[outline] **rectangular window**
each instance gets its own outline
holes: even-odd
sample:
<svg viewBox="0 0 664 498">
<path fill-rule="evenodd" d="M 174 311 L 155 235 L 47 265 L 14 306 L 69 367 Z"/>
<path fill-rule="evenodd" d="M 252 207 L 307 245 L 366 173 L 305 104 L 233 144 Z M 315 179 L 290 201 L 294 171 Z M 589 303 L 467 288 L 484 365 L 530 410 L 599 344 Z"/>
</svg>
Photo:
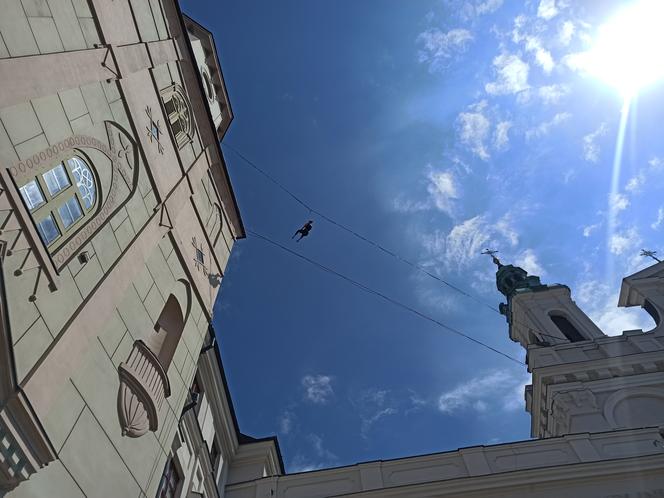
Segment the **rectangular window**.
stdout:
<svg viewBox="0 0 664 498">
<path fill-rule="evenodd" d="M 172 458 L 170 458 L 167 463 L 157 492 L 156 498 L 175 498 L 177 493 L 179 484 L 181 479 L 176 469 Z"/>
<path fill-rule="evenodd" d="M 196 258 L 199 264 L 204 264 L 204 254 L 201 250 L 197 248 L 196 251 Z"/>
<path fill-rule="evenodd" d="M 62 220 L 64 227 L 68 228 L 83 216 L 82 210 L 76 197 L 77 196 L 73 196 L 66 201 L 58 208 L 58 212 Z"/>
<path fill-rule="evenodd" d="M 70 183 L 63 165 L 60 164 L 42 175 L 46 184 L 50 194 L 54 196 L 66 188 L 70 186 Z"/>
<path fill-rule="evenodd" d="M 32 211 L 46 202 L 40 188 L 36 180 L 33 180 L 28 183 L 20 188 L 20 193 L 28 209 Z"/>
<path fill-rule="evenodd" d="M 51 213 L 47 217 L 41 220 L 37 224 L 37 228 L 42 239 L 47 246 L 59 237 L 60 233 Z"/>
</svg>

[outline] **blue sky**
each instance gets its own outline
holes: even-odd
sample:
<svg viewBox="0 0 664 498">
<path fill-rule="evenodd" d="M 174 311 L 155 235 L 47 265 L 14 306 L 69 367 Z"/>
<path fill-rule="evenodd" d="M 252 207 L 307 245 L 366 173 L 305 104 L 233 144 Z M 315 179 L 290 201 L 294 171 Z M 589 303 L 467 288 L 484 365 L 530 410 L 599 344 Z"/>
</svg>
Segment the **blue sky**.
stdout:
<svg viewBox="0 0 664 498">
<path fill-rule="evenodd" d="M 631 104 L 619 177 L 612 194 L 611 181 L 623 97 L 616 89 L 587 74 L 583 54 L 591 48 L 599 26 L 626 2 L 609 1 L 377 0 L 211 2 L 186 0 L 182 9 L 214 33 L 235 116 L 225 140 L 317 209 L 495 306 L 503 297 L 495 290 L 494 267 L 479 251 L 491 245 L 503 258 L 541 276 L 543 282 L 569 284 L 576 302 L 609 334 L 653 325 L 643 310 L 620 310 L 615 307 L 621 278 L 649 263 L 638 255 L 641 247 L 664 250 L 660 243 L 664 230 L 662 110 L 663 84 L 648 85 Z M 523 404 L 523 385 L 529 380 L 526 369 L 361 290 L 251 236 L 236 244 L 223 284 L 214 320 L 241 430 L 255 436 L 278 435 L 289 472 L 529 438 L 529 419 Z M 509 339 L 504 317 L 453 291 L 317 217 L 310 237 L 296 245 L 289 237 L 311 214 L 225 149 L 231 175 L 246 226 L 522 360 L 525 352 Z"/>
</svg>

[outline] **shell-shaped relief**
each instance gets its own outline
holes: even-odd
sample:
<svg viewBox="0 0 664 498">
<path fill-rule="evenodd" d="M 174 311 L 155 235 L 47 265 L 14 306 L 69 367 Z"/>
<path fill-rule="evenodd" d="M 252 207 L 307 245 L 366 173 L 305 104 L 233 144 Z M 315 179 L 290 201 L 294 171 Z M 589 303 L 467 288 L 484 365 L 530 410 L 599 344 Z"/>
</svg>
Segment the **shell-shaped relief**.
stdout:
<svg viewBox="0 0 664 498">
<path fill-rule="evenodd" d="M 170 395 L 170 387 L 166 373 L 158 359 L 143 341 L 137 340 L 126 362 L 121 363 L 119 367 L 120 385 L 118 393 L 118 412 L 122 434 L 131 437 L 140 437 L 149 430 L 155 432 L 158 428 L 158 414 L 165 398 Z"/>
</svg>

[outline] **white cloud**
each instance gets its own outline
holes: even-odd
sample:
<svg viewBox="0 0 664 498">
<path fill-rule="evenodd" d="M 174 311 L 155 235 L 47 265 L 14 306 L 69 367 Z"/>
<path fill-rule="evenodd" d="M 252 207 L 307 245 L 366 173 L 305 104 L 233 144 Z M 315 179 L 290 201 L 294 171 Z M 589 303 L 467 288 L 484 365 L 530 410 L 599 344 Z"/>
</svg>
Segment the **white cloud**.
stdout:
<svg viewBox="0 0 664 498">
<path fill-rule="evenodd" d="M 543 19 L 549 20 L 555 17 L 559 12 L 555 0 L 541 0 L 539 4 L 537 12 L 537 16 Z"/>
<path fill-rule="evenodd" d="M 390 395 L 390 391 L 383 389 L 370 388 L 362 392 L 356 399 L 351 401 L 357 406 L 361 421 L 360 434 L 363 439 L 367 439 L 371 428 L 381 419 L 387 416 L 399 413 L 395 406 L 395 402 Z"/>
<path fill-rule="evenodd" d="M 646 178 L 645 173 L 642 171 L 635 176 L 630 179 L 625 186 L 625 190 L 632 193 L 638 193 L 646 182 Z"/>
<path fill-rule="evenodd" d="M 307 375 L 302 378 L 301 383 L 305 390 L 305 399 L 316 404 L 327 404 L 334 393 L 332 386 L 332 377 L 327 375 Z"/>
<path fill-rule="evenodd" d="M 460 269 L 467 268 L 475 259 L 479 257 L 482 250 L 488 246 L 501 245 L 515 246 L 518 242 L 519 236 L 511 224 L 511 219 L 507 215 L 491 223 L 485 216 L 477 216 L 464 221 L 454 226 L 448 234 L 437 232 L 423 237 L 422 243 L 430 259 L 430 265 L 440 261 L 448 269 Z"/>
<path fill-rule="evenodd" d="M 527 51 L 534 53 L 536 62 L 543 70 L 546 74 L 550 74 L 555 65 L 551 53 L 543 47 L 539 38 L 532 36 L 527 36 L 526 39 L 525 47 Z"/>
<path fill-rule="evenodd" d="M 418 54 L 419 62 L 428 64 L 430 72 L 434 72 L 445 68 L 449 61 L 455 54 L 461 53 L 466 50 L 467 43 L 473 39 L 472 33 L 465 29 L 453 29 L 447 32 L 443 32 L 436 28 L 431 28 L 419 34 L 417 40 L 423 47 Z"/>
<path fill-rule="evenodd" d="M 522 268 L 532 275 L 542 276 L 546 275 L 546 271 L 544 269 L 540 264 L 536 255 L 532 249 L 527 249 L 523 251 L 516 257 L 515 262 L 516 265 Z"/>
<path fill-rule="evenodd" d="M 490 120 L 482 113 L 488 104 L 485 100 L 469 106 L 468 112 L 461 112 L 457 118 L 457 127 L 461 142 L 465 145 L 469 147 L 472 152 L 482 160 L 486 160 L 490 157 L 485 143 L 490 133 L 491 125 Z"/>
<path fill-rule="evenodd" d="M 438 409 L 445 414 L 454 414 L 465 411 L 483 412 L 491 408 L 496 408 L 506 411 L 522 410 L 525 404 L 524 397 L 524 386 L 530 382 L 530 376 L 525 372 L 519 372 L 504 370 L 495 370 L 459 384 L 452 389 L 441 394 L 438 399 Z"/>
<path fill-rule="evenodd" d="M 501 95 L 518 93 L 529 88 L 528 79 L 529 65 L 521 59 L 517 55 L 504 53 L 495 57 L 493 61 L 493 65 L 496 73 L 496 81 L 485 84 L 485 91 L 492 95 Z"/>
<path fill-rule="evenodd" d="M 551 129 L 563 123 L 571 118 L 571 114 L 568 112 L 562 112 L 556 114 L 551 120 L 541 123 L 536 127 L 526 131 L 525 136 L 526 140 L 530 140 L 534 138 L 540 138 L 545 136 L 550 133 Z"/>
<path fill-rule="evenodd" d="M 394 210 L 401 213 L 412 213 L 424 211 L 428 210 L 431 207 L 429 202 L 421 201 L 413 201 L 408 199 L 404 199 L 401 195 L 393 200 L 392 205 Z"/>
<path fill-rule="evenodd" d="M 289 465 L 288 473 L 306 472 L 334 466 L 338 461 L 338 457 L 333 453 L 326 449 L 322 437 L 316 434 L 311 433 L 306 436 L 306 441 L 310 447 L 308 453 L 313 453 L 313 455 L 306 455 L 301 452 L 296 454 L 291 465 Z M 300 450 L 304 449 L 301 445 Z"/>
<path fill-rule="evenodd" d="M 451 216 L 453 212 L 454 205 L 454 201 L 459 198 L 459 194 L 454 175 L 451 171 L 430 171 L 428 176 L 429 184 L 427 189 L 431 199 L 437 209 Z"/>
<path fill-rule="evenodd" d="M 561 45 L 565 46 L 569 45 L 574 34 L 576 29 L 574 23 L 571 21 L 566 21 L 561 24 L 558 33 L 558 40 Z"/>
<path fill-rule="evenodd" d="M 563 64 L 573 71 L 582 73 L 586 73 L 591 66 L 592 62 L 592 54 L 588 51 L 584 51 L 582 52 L 577 52 L 568 54 L 564 56 L 562 60 Z"/>
<path fill-rule="evenodd" d="M 308 434 L 307 439 L 311 444 L 314 450 L 317 457 L 325 459 L 327 461 L 333 461 L 337 459 L 337 456 L 325 448 L 324 446 L 322 437 L 316 434 Z"/>
<path fill-rule="evenodd" d="M 664 207 L 660 207 L 658 211 L 657 219 L 651 225 L 652 230 L 656 230 L 660 228 L 664 222 Z"/>
<path fill-rule="evenodd" d="M 604 333 L 611 336 L 620 335 L 623 331 L 639 329 L 648 330 L 653 327 L 653 320 L 641 308 L 617 308 L 618 293 L 607 284 L 594 280 L 587 280 L 576 286 L 575 298 L 593 321 Z"/>
<path fill-rule="evenodd" d="M 474 2 L 466 2 L 461 9 L 461 14 L 464 19 L 469 20 L 479 16 L 492 13 L 502 6 L 504 0 L 482 0 Z"/>
<path fill-rule="evenodd" d="M 616 255 L 620 255 L 631 249 L 635 249 L 640 244 L 641 240 L 637 230 L 634 226 L 621 232 L 617 232 L 612 235 L 609 241 L 609 250 Z"/>
<path fill-rule="evenodd" d="M 594 131 L 583 137 L 583 156 L 586 161 L 596 163 L 599 161 L 599 156 L 601 150 L 597 140 L 608 132 L 608 128 L 606 123 L 601 123 L 599 127 Z"/>
<path fill-rule="evenodd" d="M 612 212 L 618 212 L 626 209 L 630 204 L 629 200 L 626 195 L 620 193 L 616 193 L 609 196 L 609 207 Z"/>
<path fill-rule="evenodd" d="M 537 91 L 538 95 L 542 101 L 546 104 L 555 104 L 559 102 L 561 98 L 569 94 L 570 92 L 570 88 L 568 85 L 560 84 L 554 84 L 540 87 Z"/>
<path fill-rule="evenodd" d="M 659 170 L 663 168 L 664 166 L 664 161 L 663 159 L 656 156 L 653 156 L 648 162 L 649 166 L 653 169 L 655 170 Z"/>
<path fill-rule="evenodd" d="M 493 136 L 493 144 L 496 150 L 501 151 L 506 150 L 509 145 L 509 138 L 508 133 L 513 124 L 511 121 L 501 121 L 496 125 Z"/>
<path fill-rule="evenodd" d="M 584 227 L 583 230 L 583 236 L 586 237 L 590 237 L 594 231 L 600 227 L 602 225 L 599 223 L 597 224 L 589 225 Z"/>
<path fill-rule="evenodd" d="M 285 410 L 282 414 L 279 419 L 279 429 L 280 433 L 284 434 L 288 434 L 292 431 L 295 416 L 293 412 L 289 410 Z"/>
</svg>

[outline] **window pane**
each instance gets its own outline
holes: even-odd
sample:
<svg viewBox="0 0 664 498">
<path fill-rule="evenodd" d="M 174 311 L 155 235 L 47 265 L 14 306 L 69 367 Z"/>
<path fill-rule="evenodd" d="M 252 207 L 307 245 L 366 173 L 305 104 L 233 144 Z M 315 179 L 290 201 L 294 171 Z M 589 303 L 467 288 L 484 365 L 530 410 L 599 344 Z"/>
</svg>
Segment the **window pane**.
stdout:
<svg viewBox="0 0 664 498">
<path fill-rule="evenodd" d="M 33 210 L 45 203 L 45 200 L 39 186 L 35 180 L 33 180 L 28 183 L 19 189 L 22 197 L 26 205 L 31 212 Z"/>
<path fill-rule="evenodd" d="M 94 179 L 92 172 L 86 163 L 80 157 L 74 157 L 68 160 L 68 164 L 71 169 L 73 175 L 77 186 L 81 194 L 85 208 L 89 209 L 94 205 L 96 197 L 96 191 Z"/>
<path fill-rule="evenodd" d="M 58 212 L 62 220 L 64 227 L 67 228 L 83 216 L 83 214 L 77 199 L 74 195 L 58 208 Z"/>
<path fill-rule="evenodd" d="M 61 164 L 42 175 L 47 185 L 50 194 L 53 196 L 69 186 L 71 186 L 65 170 L 62 164 Z"/>
<path fill-rule="evenodd" d="M 48 245 L 56 239 L 57 239 L 60 234 L 56 224 L 51 214 L 48 215 L 48 216 L 37 223 L 37 227 L 40 235 L 44 243 Z"/>
</svg>

